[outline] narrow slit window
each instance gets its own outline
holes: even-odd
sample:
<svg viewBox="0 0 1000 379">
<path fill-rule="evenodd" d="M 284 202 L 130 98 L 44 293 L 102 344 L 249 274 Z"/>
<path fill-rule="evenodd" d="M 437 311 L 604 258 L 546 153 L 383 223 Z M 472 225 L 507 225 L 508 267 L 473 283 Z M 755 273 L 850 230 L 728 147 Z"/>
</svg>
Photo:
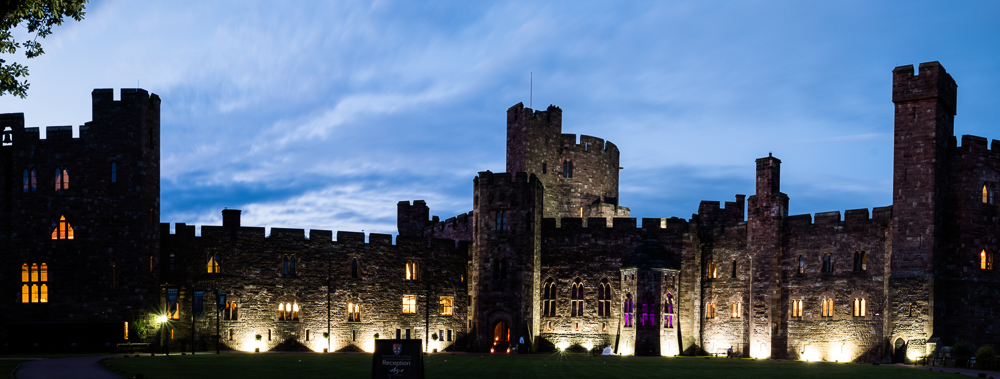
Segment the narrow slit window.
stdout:
<svg viewBox="0 0 1000 379">
<path fill-rule="evenodd" d="M 359 278 L 359 267 L 357 258 L 353 258 L 355 259 L 352 259 L 351 270 L 351 277 L 354 278 Z"/>
<path fill-rule="evenodd" d="M 30 172 L 30 191 L 32 192 L 36 192 L 37 190 L 37 176 L 36 171 L 37 170 L 33 169 Z"/>
<path fill-rule="evenodd" d="M 23 192 L 29 192 L 29 172 L 26 168 L 23 172 Z"/>
<path fill-rule="evenodd" d="M 112 162 L 111 167 L 111 180 L 112 184 L 117 182 L 117 167 L 116 162 Z"/>
<path fill-rule="evenodd" d="M 980 265 L 982 270 L 993 270 L 993 253 L 983 249 L 980 254 L 980 259 L 981 263 Z"/>
</svg>

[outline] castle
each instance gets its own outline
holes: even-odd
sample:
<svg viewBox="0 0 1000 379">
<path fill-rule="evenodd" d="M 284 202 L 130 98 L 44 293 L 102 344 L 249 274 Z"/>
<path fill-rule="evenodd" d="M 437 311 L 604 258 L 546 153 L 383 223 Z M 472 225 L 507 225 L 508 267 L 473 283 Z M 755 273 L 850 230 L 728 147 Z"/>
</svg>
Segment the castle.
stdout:
<svg viewBox="0 0 1000 379">
<path fill-rule="evenodd" d="M 398 203 L 398 238 L 388 235 L 330 231 L 242 227 L 239 210 L 224 209 L 222 226 L 203 226 L 200 236 L 187 224 L 158 224 L 159 98 L 140 90 L 122 90 L 122 99 L 114 102 L 110 90 L 94 90 L 94 120 L 80 128 L 80 138 L 71 138 L 68 127 L 50 128 L 42 141 L 35 128 L 24 128 L 22 114 L 0 115 L 3 131 L 0 281 L 13 300 L 0 317 L 3 349 L 61 348 L 84 343 L 94 346 L 140 340 L 135 321 L 151 314 L 168 316 L 162 336 L 174 349 L 211 348 L 213 336 L 230 348 L 251 351 L 302 347 L 317 351 L 372 350 L 376 338 L 422 338 L 428 350 L 508 351 L 512 347 L 536 349 L 608 346 L 620 354 L 677 355 L 730 348 L 742 356 L 847 361 L 901 361 L 931 354 L 939 347 L 965 341 L 975 346 L 998 342 L 991 318 L 1000 312 L 1000 285 L 992 257 L 999 248 L 995 191 L 1000 179 L 1000 142 L 964 135 L 959 146 L 954 135 L 957 84 L 939 63 L 933 62 L 893 69 L 894 139 L 893 204 L 884 207 L 788 216 L 789 196 L 780 191 L 780 160 L 770 155 L 756 160 L 756 193 L 725 202 L 703 201 L 691 218 L 629 218 L 630 210 L 618 204 L 619 150 L 613 143 L 594 137 L 562 134 L 561 109 L 532 110 L 519 103 L 507 110 L 507 173 L 481 172 L 474 178 L 473 210 L 441 222 L 421 200 Z"/>
</svg>

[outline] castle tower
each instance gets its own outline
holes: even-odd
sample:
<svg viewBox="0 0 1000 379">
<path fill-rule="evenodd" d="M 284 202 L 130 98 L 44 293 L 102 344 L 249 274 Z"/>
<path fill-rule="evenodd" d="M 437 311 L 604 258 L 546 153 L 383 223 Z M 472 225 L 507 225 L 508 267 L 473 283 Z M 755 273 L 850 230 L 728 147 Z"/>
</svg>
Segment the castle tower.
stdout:
<svg viewBox="0 0 1000 379">
<path fill-rule="evenodd" d="M 490 348 L 496 342 L 496 349 L 506 349 L 509 342 L 515 342 L 524 336 L 526 343 L 539 333 L 539 301 L 541 216 L 543 187 L 537 177 L 521 172 L 512 175 L 508 173 L 495 173 L 482 171 L 474 180 L 474 228 L 469 287 L 473 327 L 470 331 L 480 348 Z"/>
<path fill-rule="evenodd" d="M 4 187 L 0 189 L 0 244 L 5 250 L 0 259 L 0 288 L 19 295 L 5 310 L 1 333 L 15 350 L 36 342 L 41 350 L 74 342 L 83 350 L 100 348 L 125 339 L 123 324 L 146 314 L 156 304 L 160 249 L 159 199 L 160 189 L 160 98 L 141 89 L 121 89 L 121 100 L 114 100 L 112 89 L 97 89 L 92 92 L 93 120 L 79 127 L 79 136 L 74 138 L 71 126 L 46 127 L 46 138 L 41 139 L 38 127 L 24 127 L 23 114 L 0 114 L 0 130 L 10 128 L 9 143 L 6 135 L 0 153 Z"/>
<path fill-rule="evenodd" d="M 752 258 L 751 265 L 751 293 L 746 302 L 748 311 L 747 319 L 749 323 L 748 344 L 751 357 L 783 357 L 787 349 L 785 341 L 781 338 L 782 308 L 779 284 L 781 269 L 780 264 L 782 256 L 782 225 L 788 211 L 788 196 L 780 191 L 780 160 L 770 155 L 756 160 L 756 194 L 748 198 L 747 249 Z"/>
<path fill-rule="evenodd" d="M 942 223 L 947 185 L 948 143 L 953 139 L 957 84 L 938 62 L 920 63 L 917 73 L 911 65 L 896 67 L 893 71 L 892 100 L 895 108 L 894 127 L 893 204 L 891 271 L 888 296 L 891 309 L 913 308 L 917 310 L 916 317 L 892 317 L 892 335 L 906 334 L 908 340 L 927 340 L 937 333 L 934 320 L 936 316 L 934 293 L 935 285 L 935 255 L 941 249 L 943 237 Z"/>
<path fill-rule="evenodd" d="M 629 209 L 619 206 L 619 150 L 614 144 L 592 136 L 581 135 L 578 143 L 576 134 L 562 134 L 562 109 L 551 105 L 544 111 L 535 111 L 518 103 L 507 110 L 507 172 L 524 172 L 535 175 L 545 186 L 544 217 L 559 220 L 563 218 L 620 217 L 629 217 Z"/>
</svg>

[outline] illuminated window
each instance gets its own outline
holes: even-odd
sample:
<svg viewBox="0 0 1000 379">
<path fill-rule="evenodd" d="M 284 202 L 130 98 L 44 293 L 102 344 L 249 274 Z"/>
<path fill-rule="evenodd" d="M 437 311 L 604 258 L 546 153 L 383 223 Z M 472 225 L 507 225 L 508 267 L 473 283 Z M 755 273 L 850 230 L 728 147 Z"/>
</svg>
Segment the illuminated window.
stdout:
<svg viewBox="0 0 1000 379">
<path fill-rule="evenodd" d="M 221 271 L 220 263 L 220 258 L 219 254 L 210 254 L 207 264 L 207 273 L 220 273 Z"/>
<path fill-rule="evenodd" d="M 407 262 L 405 265 L 405 273 L 404 280 L 418 280 L 418 262 Z"/>
<path fill-rule="evenodd" d="M 866 300 L 863 298 L 854 298 L 853 315 L 856 317 L 862 317 L 866 316 Z"/>
<path fill-rule="evenodd" d="M 451 297 L 441 297 L 439 302 L 440 306 L 439 313 L 443 316 L 452 316 L 453 312 L 454 299 Z"/>
<path fill-rule="evenodd" d="M 833 273 L 833 264 L 832 253 L 827 252 L 823 254 L 822 259 L 822 273 Z"/>
<path fill-rule="evenodd" d="M 633 327 L 633 308 L 632 297 L 631 293 L 627 293 L 623 311 L 625 318 L 625 327 Z"/>
<path fill-rule="evenodd" d="M 856 251 L 854 257 L 854 271 L 858 272 L 861 271 L 866 271 L 867 267 L 866 251 L 860 250 L 862 251 Z"/>
<path fill-rule="evenodd" d="M 553 278 L 549 278 L 543 285 L 542 307 L 542 315 L 551 317 L 556 315 L 556 289 Z"/>
<path fill-rule="evenodd" d="M 980 261 L 981 261 L 980 265 L 982 270 L 993 270 L 993 253 L 985 250 L 980 253 Z"/>
<path fill-rule="evenodd" d="M 740 318 L 742 314 L 742 302 L 733 302 L 731 305 L 731 318 Z"/>
<path fill-rule="evenodd" d="M 598 288 L 598 316 L 605 317 L 611 317 L 612 315 L 610 311 L 611 300 L 612 296 L 611 286 L 607 279 L 603 279 Z"/>
<path fill-rule="evenodd" d="M 124 322 L 124 340 L 126 340 L 126 342 L 129 338 L 129 333 L 128 335 L 129 329 L 128 322 Z"/>
<path fill-rule="evenodd" d="M 707 271 L 708 279 L 713 279 L 717 277 L 717 268 L 715 262 L 708 262 L 708 269 Z"/>
<path fill-rule="evenodd" d="M 573 176 L 573 163 L 569 161 L 565 161 L 563 165 L 563 171 L 562 176 L 565 178 L 572 178 Z"/>
<path fill-rule="evenodd" d="M 672 294 L 667 293 L 664 308 L 664 328 L 673 328 L 674 316 L 673 301 Z"/>
<path fill-rule="evenodd" d="M 289 276 L 296 276 L 296 268 L 297 262 L 296 258 L 294 254 L 290 255 L 282 255 L 282 275 Z"/>
<path fill-rule="evenodd" d="M 74 231 L 70 223 L 67 221 L 65 216 L 63 214 L 58 222 L 52 224 L 53 230 L 51 234 L 51 239 L 55 240 L 58 239 L 74 239 Z"/>
<path fill-rule="evenodd" d="M 706 318 L 714 318 L 715 316 L 715 307 L 714 303 L 707 303 L 706 306 L 706 310 L 705 315 L 706 313 Z"/>
<path fill-rule="evenodd" d="M 360 322 L 360 308 L 359 304 L 352 303 L 348 303 L 348 322 Z"/>
<path fill-rule="evenodd" d="M 822 299 L 821 301 L 822 305 L 821 306 L 822 308 L 821 313 L 822 317 L 832 317 L 833 315 L 833 300 L 831 299 Z"/>
<path fill-rule="evenodd" d="M 47 263 L 31 263 L 30 266 L 26 263 L 22 263 L 21 278 L 23 283 L 21 289 L 21 303 L 47 303 L 49 298 L 47 285 L 48 277 L 48 270 Z"/>
<path fill-rule="evenodd" d="M 804 274 L 804 265 L 805 265 L 804 261 L 804 257 L 801 255 L 799 255 L 798 260 L 798 273 L 800 274 Z"/>
<path fill-rule="evenodd" d="M 117 167 L 116 162 L 112 162 L 111 167 L 111 180 L 112 184 L 117 182 Z"/>
<path fill-rule="evenodd" d="M 32 192 L 36 192 L 37 190 L 37 176 L 36 171 L 35 169 L 31 169 L 29 178 L 30 190 Z"/>
<path fill-rule="evenodd" d="M 29 192 L 29 172 L 26 168 L 23 171 L 23 192 Z"/>
<path fill-rule="evenodd" d="M 351 277 L 354 278 L 359 278 L 359 266 L 357 258 L 353 258 L 355 259 L 352 259 L 351 270 Z"/>
<path fill-rule="evenodd" d="M 803 301 L 801 300 L 793 300 L 792 303 L 792 316 L 790 317 L 802 317 Z"/>
<path fill-rule="evenodd" d="M 235 301 L 231 302 L 227 301 L 223 313 L 223 320 L 238 320 L 238 306 Z"/>
<path fill-rule="evenodd" d="M 647 292 L 643 299 L 642 298 L 641 311 L 642 316 L 640 319 L 640 326 L 656 326 L 658 317 L 656 314 L 657 308 L 656 301 L 652 293 Z"/>
<path fill-rule="evenodd" d="M 167 315 L 169 319 L 176 320 L 180 318 L 179 312 L 180 304 L 179 302 L 174 302 L 169 304 L 168 303 Z M 228 302 L 226 310 L 228 312 Z"/>
<path fill-rule="evenodd" d="M 407 314 L 416 314 L 416 295 L 405 295 L 402 300 L 403 306 L 402 313 Z"/>
<path fill-rule="evenodd" d="M 572 286 L 571 299 L 571 316 L 575 317 L 579 316 L 583 316 L 584 300 L 584 288 L 580 279 L 576 278 Z"/>
<path fill-rule="evenodd" d="M 279 303 L 278 314 L 278 320 L 289 321 L 299 321 L 299 307 L 296 301 L 295 303 Z"/>
<path fill-rule="evenodd" d="M 496 230 L 499 231 L 507 230 L 507 211 L 497 211 L 496 214 Z"/>
<path fill-rule="evenodd" d="M 66 168 L 56 168 L 55 173 L 55 191 L 67 190 L 69 186 L 69 182 L 68 169 Z"/>
</svg>

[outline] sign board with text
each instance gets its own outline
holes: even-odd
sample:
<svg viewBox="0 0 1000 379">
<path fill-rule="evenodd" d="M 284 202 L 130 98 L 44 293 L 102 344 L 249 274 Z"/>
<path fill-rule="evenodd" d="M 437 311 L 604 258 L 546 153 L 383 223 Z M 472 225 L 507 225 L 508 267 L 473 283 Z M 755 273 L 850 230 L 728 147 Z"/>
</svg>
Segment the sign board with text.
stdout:
<svg viewBox="0 0 1000 379">
<path fill-rule="evenodd" d="M 375 351 L 373 359 L 372 379 L 424 379 L 424 374 L 422 348 L 423 341 L 418 339 L 376 339 L 375 344 Z"/>
</svg>

